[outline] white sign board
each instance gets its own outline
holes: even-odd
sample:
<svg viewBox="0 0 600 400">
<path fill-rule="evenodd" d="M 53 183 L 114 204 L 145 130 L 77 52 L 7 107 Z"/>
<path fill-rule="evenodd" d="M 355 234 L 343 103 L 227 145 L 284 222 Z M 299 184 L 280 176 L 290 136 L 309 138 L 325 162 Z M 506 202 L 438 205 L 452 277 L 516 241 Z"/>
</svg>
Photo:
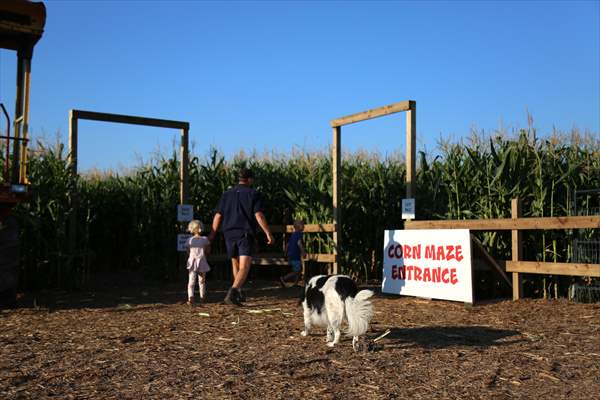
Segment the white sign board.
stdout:
<svg viewBox="0 0 600 400">
<path fill-rule="evenodd" d="M 177 207 L 177 221 L 181 222 L 194 220 L 193 219 L 193 205 L 187 204 L 178 204 Z"/>
<path fill-rule="evenodd" d="M 182 252 L 188 251 L 187 244 L 189 240 L 192 236 L 191 234 L 178 234 L 177 237 L 177 251 Z"/>
<path fill-rule="evenodd" d="M 407 199 L 402 199 L 402 219 L 415 219 L 415 199 L 413 198 L 405 198 Z"/>
<path fill-rule="evenodd" d="M 447 230 L 386 230 L 384 240 L 384 255 L 382 292 L 387 293 L 441 299 L 473 303 L 471 252 L 470 230 L 463 229 L 459 230 L 449 229 Z"/>
</svg>

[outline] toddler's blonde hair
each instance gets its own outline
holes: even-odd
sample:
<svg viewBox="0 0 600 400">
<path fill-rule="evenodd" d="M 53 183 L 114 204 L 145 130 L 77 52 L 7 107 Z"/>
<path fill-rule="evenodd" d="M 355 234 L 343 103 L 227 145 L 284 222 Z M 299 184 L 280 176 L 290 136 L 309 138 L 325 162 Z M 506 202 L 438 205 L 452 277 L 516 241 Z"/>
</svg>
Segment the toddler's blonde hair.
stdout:
<svg viewBox="0 0 600 400">
<path fill-rule="evenodd" d="M 202 223 L 198 220 L 193 220 L 189 222 L 188 227 L 188 231 L 193 234 L 197 232 L 200 233 L 202 232 L 203 228 L 203 227 Z"/>
</svg>

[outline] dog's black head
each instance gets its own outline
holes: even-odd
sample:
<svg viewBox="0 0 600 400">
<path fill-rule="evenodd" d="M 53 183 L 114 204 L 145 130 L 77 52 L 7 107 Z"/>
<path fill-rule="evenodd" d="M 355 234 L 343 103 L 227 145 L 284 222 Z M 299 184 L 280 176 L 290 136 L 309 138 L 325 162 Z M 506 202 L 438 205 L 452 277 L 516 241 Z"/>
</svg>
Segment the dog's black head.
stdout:
<svg viewBox="0 0 600 400">
<path fill-rule="evenodd" d="M 314 276 L 309 280 L 307 282 L 300 293 L 299 304 L 302 304 L 303 300 L 308 300 L 308 306 L 311 307 L 313 302 L 313 298 L 316 294 L 316 297 L 323 294 L 319 291 L 323 286 L 329 277 L 330 276 L 324 275 L 317 275 L 319 276 Z"/>
<path fill-rule="evenodd" d="M 320 314 L 323 310 L 324 304 L 324 295 L 321 290 L 326 282 L 331 277 L 324 275 L 316 276 L 311 279 L 305 289 L 304 294 L 308 308 L 316 311 Z"/>
</svg>

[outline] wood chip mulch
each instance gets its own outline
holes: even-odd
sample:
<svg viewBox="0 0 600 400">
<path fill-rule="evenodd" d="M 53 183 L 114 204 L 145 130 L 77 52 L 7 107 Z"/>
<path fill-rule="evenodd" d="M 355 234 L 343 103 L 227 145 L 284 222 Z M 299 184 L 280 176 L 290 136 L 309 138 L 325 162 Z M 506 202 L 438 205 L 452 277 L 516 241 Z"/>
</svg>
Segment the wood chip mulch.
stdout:
<svg viewBox="0 0 600 400">
<path fill-rule="evenodd" d="M 352 349 L 351 340 L 344 337 L 340 345 L 332 349 L 325 346 L 323 329 L 306 338 L 299 335 L 303 325 L 302 310 L 297 301 L 300 288 L 282 289 L 270 282 L 253 282 L 247 289 L 248 301 L 244 307 L 227 306 L 220 303 L 224 295 L 224 288 L 210 282 L 208 303 L 193 307 L 183 304 L 185 285 L 128 289 L 100 290 L 75 293 L 53 292 L 36 296 L 36 308 L 30 293 L 21 299 L 18 307 L 0 311 L 0 399 L 60 399 L 188 399 L 468 399 L 549 398 L 600 399 L 600 304 L 574 304 L 566 300 L 545 300 L 497 301 L 468 307 L 460 303 L 380 295 L 374 297 L 375 315 L 370 330 L 357 353 Z M 391 333 L 375 343 L 368 342 L 389 329 Z"/>
</svg>

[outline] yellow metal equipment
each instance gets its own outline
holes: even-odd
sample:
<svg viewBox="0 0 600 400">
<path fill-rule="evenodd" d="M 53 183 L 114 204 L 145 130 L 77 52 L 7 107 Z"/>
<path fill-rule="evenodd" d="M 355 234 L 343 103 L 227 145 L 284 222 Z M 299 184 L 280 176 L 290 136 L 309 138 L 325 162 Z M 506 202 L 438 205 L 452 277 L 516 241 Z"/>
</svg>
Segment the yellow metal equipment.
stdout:
<svg viewBox="0 0 600 400">
<path fill-rule="evenodd" d="M 6 133 L 0 137 L 1 141 L 5 143 L 5 161 L 2 184 L 0 186 L 0 223 L 14 205 L 25 198 L 28 187 L 27 172 L 27 146 L 29 130 L 29 112 L 31 69 L 31 62 L 34 46 L 42 36 L 46 18 L 46 10 L 43 3 L 20 0 L 1 0 L 0 5 L 0 48 L 15 50 L 17 54 L 17 67 L 15 109 L 12 133 L 10 119 L 3 105 L 2 110 L 7 120 L 7 126 Z"/>
</svg>

